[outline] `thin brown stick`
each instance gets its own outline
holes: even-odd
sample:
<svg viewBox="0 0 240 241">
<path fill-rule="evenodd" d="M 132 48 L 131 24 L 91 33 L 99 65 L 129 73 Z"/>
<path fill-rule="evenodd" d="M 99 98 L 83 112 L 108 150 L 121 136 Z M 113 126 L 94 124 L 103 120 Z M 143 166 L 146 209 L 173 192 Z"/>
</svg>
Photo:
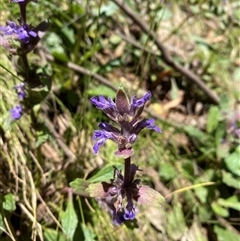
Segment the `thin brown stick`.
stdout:
<svg viewBox="0 0 240 241">
<path fill-rule="evenodd" d="M 78 65 L 71 62 L 66 62 L 68 63 L 60 63 L 71 69 L 75 71 L 89 76 L 94 78 L 105 85 L 111 88 L 112 89 L 117 90 L 117 87 L 108 80 L 100 75 L 93 72 Z M 44 54 L 47 60 L 53 62 L 53 61 L 60 62 L 51 55 L 46 53 L 45 53 Z"/>
<path fill-rule="evenodd" d="M 219 105 L 220 100 L 218 96 L 210 89 L 209 89 L 201 79 L 191 71 L 174 61 L 172 57 L 169 54 L 165 46 L 160 41 L 155 33 L 149 29 L 148 25 L 144 22 L 142 18 L 141 18 L 128 7 L 124 0 L 112 0 L 135 22 L 146 34 L 150 34 L 149 35 L 155 43 L 158 48 L 161 52 L 161 56 L 164 62 L 178 71 L 188 78 L 190 80 L 200 87 L 205 94 L 214 102 Z"/>
</svg>

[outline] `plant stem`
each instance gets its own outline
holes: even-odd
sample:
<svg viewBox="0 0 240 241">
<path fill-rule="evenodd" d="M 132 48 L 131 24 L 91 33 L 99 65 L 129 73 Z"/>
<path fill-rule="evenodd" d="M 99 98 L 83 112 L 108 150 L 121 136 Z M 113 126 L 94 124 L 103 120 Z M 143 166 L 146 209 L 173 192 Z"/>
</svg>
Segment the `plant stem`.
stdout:
<svg viewBox="0 0 240 241">
<path fill-rule="evenodd" d="M 21 57 L 25 70 L 25 71 L 28 77 L 29 71 L 29 65 L 28 61 L 27 56 L 26 54 L 23 54 L 19 56 Z"/>
<path fill-rule="evenodd" d="M 129 157 L 125 159 L 124 172 L 124 181 L 123 185 L 124 187 L 128 186 L 130 180 L 131 170 L 131 157 Z"/>
<path fill-rule="evenodd" d="M 27 2 L 23 2 L 19 4 L 21 17 L 22 22 L 26 23 L 26 6 L 28 2 L 27 0 Z"/>
</svg>

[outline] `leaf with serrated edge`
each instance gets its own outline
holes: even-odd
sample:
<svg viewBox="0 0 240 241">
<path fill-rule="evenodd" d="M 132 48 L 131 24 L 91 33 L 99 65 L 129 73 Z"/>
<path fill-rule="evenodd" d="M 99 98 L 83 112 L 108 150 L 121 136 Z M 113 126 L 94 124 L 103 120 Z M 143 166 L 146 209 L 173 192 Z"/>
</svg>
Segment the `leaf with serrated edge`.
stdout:
<svg viewBox="0 0 240 241">
<path fill-rule="evenodd" d="M 65 211 L 62 215 L 61 219 L 61 223 L 63 228 L 64 234 L 66 234 L 69 239 L 70 240 L 72 241 L 77 227 L 78 222 L 78 218 L 74 208 L 72 199 L 71 197 L 68 201 L 66 210 Z"/>
<path fill-rule="evenodd" d="M 158 206 L 160 207 L 163 202 L 164 204 L 165 200 L 165 199 L 160 193 L 149 187 L 144 185 L 141 185 L 139 189 L 137 198 L 133 198 L 139 203 L 145 205 Z"/>
<path fill-rule="evenodd" d="M 101 183 L 90 184 L 88 188 L 85 190 L 89 193 L 90 197 L 103 198 L 104 198 L 106 193 L 108 190 L 108 188 L 112 185 L 105 182 L 103 182 Z"/>
<path fill-rule="evenodd" d="M 89 182 L 80 178 L 78 178 L 76 179 L 70 183 L 70 185 L 76 193 L 80 195 L 86 196 L 89 194 L 86 191 L 87 186 L 88 188 Z"/>
</svg>

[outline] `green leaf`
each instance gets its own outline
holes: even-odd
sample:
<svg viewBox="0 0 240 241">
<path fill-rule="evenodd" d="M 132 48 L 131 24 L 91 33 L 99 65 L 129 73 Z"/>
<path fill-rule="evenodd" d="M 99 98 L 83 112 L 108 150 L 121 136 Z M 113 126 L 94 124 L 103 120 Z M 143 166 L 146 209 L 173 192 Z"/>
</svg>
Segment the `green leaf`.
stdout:
<svg viewBox="0 0 240 241">
<path fill-rule="evenodd" d="M 228 110 L 229 108 L 229 96 L 226 94 L 222 94 L 220 98 L 220 104 L 219 105 L 221 110 Z"/>
<path fill-rule="evenodd" d="M 66 27 L 62 27 L 64 28 L 61 28 L 61 31 L 65 37 L 69 42 L 70 43 L 73 45 L 75 42 L 74 30 L 70 28 Z"/>
<path fill-rule="evenodd" d="M 160 171 L 159 169 L 160 176 L 166 180 L 170 180 L 176 177 L 177 175 L 177 173 L 174 167 L 171 163 L 167 162 L 166 163 L 160 164 Z"/>
<path fill-rule="evenodd" d="M 48 94 L 50 90 L 50 88 L 46 85 L 42 85 L 44 86 L 34 87 L 36 88 L 31 88 L 28 93 L 29 94 L 29 98 L 27 99 L 27 103 L 29 106 L 33 106 L 38 104 L 45 99 L 45 98 Z M 39 80 L 43 80 L 43 78 L 39 77 Z M 51 81 L 48 82 L 51 83 Z"/>
<path fill-rule="evenodd" d="M 103 198 L 104 198 L 106 192 L 110 186 L 111 185 L 105 182 L 100 182 L 98 183 L 94 183 L 89 185 L 89 187 L 85 190 L 89 193 L 90 197 Z"/>
<path fill-rule="evenodd" d="M 40 146 L 48 140 L 50 136 L 48 135 L 50 134 L 43 132 L 45 131 L 37 131 L 37 140 L 35 144 L 36 147 L 39 147 Z"/>
<path fill-rule="evenodd" d="M 186 230 L 187 229 L 181 204 L 179 203 L 178 203 L 174 205 L 172 210 L 167 215 L 167 232 L 170 238 L 171 238 L 174 240 L 179 240 L 184 234 Z"/>
<path fill-rule="evenodd" d="M 192 225 L 188 231 L 186 237 L 187 235 L 187 239 L 186 240 L 202 241 L 206 241 L 208 240 L 205 233 L 206 232 L 202 232 L 203 227 L 201 226 L 199 222 L 195 221 L 194 221 Z"/>
<path fill-rule="evenodd" d="M 67 207 L 65 211 L 61 216 L 61 221 L 64 233 L 68 238 L 68 240 L 73 240 L 74 234 L 77 227 L 78 221 L 78 220 L 73 204 L 72 198 L 69 198 L 68 200 Z"/>
<path fill-rule="evenodd" d="M 206 145 L 211 142 L 212 142 L 210 138 L 210 136 L 198 129 L 192 126 L 188 126 L 184 127 L 184 129 L 190 137 L 194 138 L 197 141 L 205 145 Z"/>
<path fill-rule="evenodd" d="M 179 90 L 176 83 L 175 79 L 171 78 L 171 86 L 170 95 L 173 100 L 178 98 L 179 96 Z"/>
<path fill-rule="evenodd" d="M 99 11 L 100 11 L 100 14 L 104 14 L 103 13 L 107 16 L 111 16 L 112 15 L 117 11 L 118 7 L 115 3 L 111 2 L 110 3 L 102 5 Z"/>
<path fill-rule="evenodd" d="M 111 98 L 115 98 L 116 94 L 117 93 L 110 88 L 106 86 L 98 86 L 98 87 L 91 89 L 88 90 L 88 94 L 91 96 L 97 96 L 101 95 L 106 96 Z"/>
<path fill-rule="evenodd" d="M 227 172 L 224 171 L 223 174 L 223 180 L 222 178 L 223 183 L 224 183 L 229 186 L 232 187 L 237 188 L 235 189 L 240 189 L 240 178 L 235 178 L 231 173 Z"/>
<path fill-rule="evenodd" d="M 216 202 L 213 202 L 211 205 L 212 208 L 214 212 L 218 215 L 222 217 L 228 217 L 229 215 L 229 214 L 228 210 L 224 208 Z"/>
<path fill-rule="evenodd" d="M 44 236 L 44 240 L 47 241 L 66 241 L 66 237 L 63 235 L 64 234 L 56 230 L 48 228 L 45 228 L 43 234 Z"/>
<path fill-rule="evenodd" d="M 217 137 L 216 139 L 216 144 L 217 148 L 216 150 L 217 156 L 220 159 L 222 159 L 228 156 L 229 155 L 230 143 L 226 142 L 221 143 L 220 140 L 222 139 L 220 138 L 219 137 L 217 141 Z M 218 141 L 218 144 L 217 142 Z"/>
<path fill-rule="evenodd" d="M 188 160 L 186 160 L 182 163 L 181 168 L 181 172 L 183 176 L 190 180 L 192 180 L 194 175 L 194 172 L 193 165 L 192 161 Z"/>
<path fill-rule="evenodd" d="M 240 168 L 239 153 L 240 152 L 236 151 L 234 152 L 227 157 L 224 159 L 226 160 L 224 160 L 227 167 L 232 173 L 238 176 L 240 176 Z"/>
<path fill-rule="evenodd" d="M 119 44 L 122 40 L 122 38 L 118 35 L 112 35 L 109 39 L 109 41 L 110 43 L 115 45 Z"/>
<path fill-rule="evenodd" d="M 221 112 L 220 114 L 220 112 L 219 108 L 216 106 L 212 106 L 209 110 L 207 118 L 207 131 L 208 133 L 212 133 L 216 128 L 218 124 Z"/>
<path fill-rule="evenodd" d="M 160 193 L 149 187 L 144 185 L 143 185 L 141 186 L 140 187 L 138 193 L 139 196 L 138 197 L 137 202 L 144 205 L 153 206 L 161 206 L 161 204 L 165 202 L 165 199 Z"/>
<path fill-rule="evenodd" d="M 7 193 L 4 197 L 3 204 L 3 209 L 7 210 L 8 211 L 14 211 L 16 209 L 15 196 L 13 194 L 9 193 L 8 195 Z"/>
<path fill-rule="evenodd" d="M 163 20 L 167 20 L 172 18 L 173 15 L 171 10 L 170 12 L 170 9 L 166 8 L 161 8 L 157 13 L 155 21 L 159 22 L 159 21 Z"/>
<path fill-rule="evenodd" d="M 90 228 L 85 225 L 86 224 L 81 223 L 81 226 L 85 240 L 86 241 L 95 241 L 96 239 L 95 240 L 96 235 L 91 231 L 93 230 L 88 229 Z"/>
<path fill-rule="evenodd" d="M 89 194 L 86 191 L 86 187 L 87 189 L 90 183 L 89 181 L 84 180 L 80 178 L 78 178 L 76 179 L 70 183 L 70 185 L 77 194 L 85 196 Z"/>
<path fill-rule="evenodd" d="M 202 205 L 198 207 L 198 216 L 201 222 L 205 222 L 209 221 L 212 217 L 213 213 L 211 209 L 207 206 L 206 205 L 204 206 Z"/>
<path fill-rule="evenodd" d="M 113 178 L 113 168 L 112 164 L 108 164 L 106 165 L 99 171 L 93 176 L 87 180 L 93 183 L 95 182 L 99 182 L 108 181 Z M 117 169 L 123 169 L 123 164 L 116 164 Z"/>
<path fill-rule="evenodd" d="M 217 236 L 217 240 L 220 241 L 235 241 L 239 240 L 239 236 L 230 230 L 225 228 L 223 228 L 217 225 L 214 225 L 214 232 L 215 232 Z"/>
<path fill-rule="evenodd" d="M 234 196 L 232 196 L 227 199 L 225 199 L 219 198 L 217 201 L 219 204 L 220 205 L 224 207 L 229 208 L 236 209 L 234 210 L 240 211 L 240 196 L 237 197 L 235 194 Z"/>
<path fill-rule="evenodd" d="M 209 189 L 205 187 L 201 187 L 201 186 L 197 188 L 194 190 L 194 191 L 197 197 L 200 199 L 201 203 L 205 204 L 206 202 L 207 204 L 207 198 L 209 194 Z"/>
</svg>

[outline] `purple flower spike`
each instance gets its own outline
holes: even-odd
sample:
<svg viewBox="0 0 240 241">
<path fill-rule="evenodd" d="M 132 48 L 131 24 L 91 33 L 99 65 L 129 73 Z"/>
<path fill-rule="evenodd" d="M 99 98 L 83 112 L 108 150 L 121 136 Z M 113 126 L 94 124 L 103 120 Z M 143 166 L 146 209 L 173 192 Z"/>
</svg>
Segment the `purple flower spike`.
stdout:
<svg viewBox="0 0 240 241">
<path fill-rule="evenodd" d="M 140 131 L 145 128 L 152 129 L 160 133 L 162 132 L 160 128 L 154 125 L 154 119 L 144 119 L 139 122 L 139 118 L 143 110 L 146 103 L 151 97 L 151 93 L 147 92 L 144 96 L 139 99 L 135 96 L 130 100 L 130 99 L 124 90 L 120 88 L 116 93 L 115 104 L 111 98 L 106 99 L 105 97 L 101 96 L 97 97 L 93 97 L 90 99 L 93 105 L 100 109 L 110 118 L 120 126 L 119 129 L 109 124 L 105 123 L 100 123 L 99 126 L 101 130 L 100 133 L 95 131 L 94 139 L 99 139 L 94 146 L 94 151 L 95 155 L 98 152 L 99 148 L 107 139 L 111 139 L 118 145 L 118 149 L 114 152 L 115 156 L 120 157 L 127 158 L 134 154 L 134 150 L 132 149 L 132 145 L 137 139 L 137 137 Z M 105 135 L 108 133 L 108 136 Z M 104 133 L 104 137 L 102 136 Z"/>
<path fill-rule="evenodd" d="M 16 105 L 15 107 L 10 110 L 11 115 L 12 119 L 16 120 L 20 119 L 20 118 L 22 115 L 22 107 L 20 105 Z"/>
<path fill-rule="evenodd" d="M 24 83 L 21 83 L 15 86 L 14 87 L 14 88 L 16 91 L 18 95 L 18 97 L 21 101 L 22 100 L 25 98 L 25 87 Z"/>
</svg>

